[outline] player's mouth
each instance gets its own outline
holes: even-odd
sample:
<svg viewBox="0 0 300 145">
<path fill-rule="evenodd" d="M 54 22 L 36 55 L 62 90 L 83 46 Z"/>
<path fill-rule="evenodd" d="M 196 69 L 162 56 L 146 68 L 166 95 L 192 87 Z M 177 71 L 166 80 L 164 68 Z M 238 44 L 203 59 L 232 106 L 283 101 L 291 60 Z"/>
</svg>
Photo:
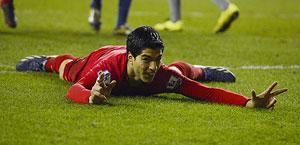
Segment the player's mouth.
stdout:
<svg viewBox="0 0 300 145">
<path fill-rule="evenodd" d="M 147 73 L 143 76 L 145 76 L 145 78 L 152 79 L 153 78 L 155 74 L 153 73 Z"/>
</svg>

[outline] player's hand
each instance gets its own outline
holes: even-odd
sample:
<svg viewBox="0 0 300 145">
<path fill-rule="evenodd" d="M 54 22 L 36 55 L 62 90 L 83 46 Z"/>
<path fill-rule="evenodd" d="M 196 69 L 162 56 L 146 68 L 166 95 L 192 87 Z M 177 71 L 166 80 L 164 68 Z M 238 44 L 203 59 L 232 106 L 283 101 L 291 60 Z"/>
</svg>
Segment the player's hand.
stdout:
<svg viewBox="0 0 300 145">
<path fill-rule="evenodd" d="M 258 95 L 256 95 L 256 93 L 253 89 L 252 94 L 252 99 L 247 102 L 246 107 L 254 108 L 258 108 L 273 109 L 276 102 L 276 98 L 275 97 L 282 93 L 286 92 L 289 89 L 283 88 L 285 89 L 280 89 L 272 92 L 272 91 L 277 84 L 277 82 L 274 82 L 273 84 L 268 87 L 265 91 Z"/>
<path fill-rule="evenodd" d="M 108 96 L 110 96 L 112 89 L 116 86 L 117 82 L 114 80 L 109 83 L 110 84 L 105 84 L 104 81 L 104 77 L 103 73 L 100 73 L 99 77 L 93 87 L 92 87 L 90 99 L 90 104 L 92 100 L 93 105 L 94 104 L 100 104 L 106 101 L 107 101 Z"/>
</svg>

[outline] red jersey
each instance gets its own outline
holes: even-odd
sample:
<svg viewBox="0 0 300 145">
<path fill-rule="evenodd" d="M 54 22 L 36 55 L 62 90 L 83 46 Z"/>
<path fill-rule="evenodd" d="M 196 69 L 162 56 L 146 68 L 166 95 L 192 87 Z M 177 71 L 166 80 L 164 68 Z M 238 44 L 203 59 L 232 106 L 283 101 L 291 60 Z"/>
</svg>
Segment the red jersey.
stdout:
<svg viewBox="0 0 300 145">
<path fill-rule="evenodd" d="M 111 80 L 116 80 L 117 84 L 112 91 L 112 95 L 150 95 L 160 93 L 178 93 L 197 100 L 204 100 L 219 103 L 245 106 L 245 105 L 249 99 L 244 96 L 218 88 L 210 88 L 200 83 L 190 79 L 180 74 L 173 70 L 169 69 L 166 65 L 162 64 L 158 70 L 152 82 L 147 84 L 146 83 L 137 87 L 130 86 L 127 73 L 127 61 L 126 46 L 106 46 L 92 52 L 89 56 L 74 61 L 73 63 L 67 64 L 65 71 L 69 71 L 64 74 L 69 81 L 75 82 L 75 84 L 68 90 L 67 97 L 77 103 L 88 103 L 92 88 L 96 81 L 98 76 L 98 72 L 108 70 L 111 74 Z"/>
</svg>

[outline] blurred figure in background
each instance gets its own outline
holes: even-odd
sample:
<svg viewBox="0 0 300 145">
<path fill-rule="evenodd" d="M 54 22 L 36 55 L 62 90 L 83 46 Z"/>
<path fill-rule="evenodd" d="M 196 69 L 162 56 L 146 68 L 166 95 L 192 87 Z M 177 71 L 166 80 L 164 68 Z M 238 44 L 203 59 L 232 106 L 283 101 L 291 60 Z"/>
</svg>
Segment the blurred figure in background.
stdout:
<svg viewBox="0 0 300 145">
<path fill-rule="evenodd" d="M 4 16 L 5 20 L 5 22 L 7 25 L 8 26 L 12 28 L 16 28 L 17 24 L 16 17 L 14 11 L 14 9 L 13 0 L 0 0 L 0 5 L 3 11 Z"/>
<path fill-rule="evenodd" d="M 221 12 L 221 13 L 220 17 L 219 17 L 216 25 L 213 30 L 214 33 L 217 33 L 226 31 L 230 26 L 233 21 L 237 18 L 239 14 L 239 10 L 237 6 L 234 4 L 229 1 L 231 0 L 214 0 L 215 4 L 220 8 Z M 181 31 L 183 28 L 183 23 L 181 19 L 181 11 L 180 6 L 181 8 L 180 0 L 169 0 L 169 4 L 171 16 L 169 20 L 165 22 L 156 24 L 154 27 L 155 29 L 160 31 L 164 30 L 169 31 Z"/>
<path fill-rule="evenodd" d="M 119 0 L 119 8 L 118 12 L 117 23 L 113 31 L 113 34 L 116 35 L 127 35 L 133 30 L 126 24 L 130 6 L 131 4 L 131 0 Z M 92 0 L 91 3 L 91 10 L 89 18 L 88 16 L 88 21 L 95 31 L 99 31 L 101 28 L 101 14 L 102 4 L 102 0 Z"/>
</svg>

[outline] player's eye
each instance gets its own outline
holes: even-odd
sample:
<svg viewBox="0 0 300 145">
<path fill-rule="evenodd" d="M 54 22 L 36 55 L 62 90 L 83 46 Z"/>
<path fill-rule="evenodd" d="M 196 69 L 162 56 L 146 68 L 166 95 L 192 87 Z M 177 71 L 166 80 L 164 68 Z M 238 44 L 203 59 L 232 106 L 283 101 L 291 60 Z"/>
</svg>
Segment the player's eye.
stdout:
<svg viewBox="0 0 300 145">
<path fill-rule="evenodd" d="M 145 58 L 142 59 L 143 62 L 150 62 L 150 58 L 145 57 Z"/>
</svg>

